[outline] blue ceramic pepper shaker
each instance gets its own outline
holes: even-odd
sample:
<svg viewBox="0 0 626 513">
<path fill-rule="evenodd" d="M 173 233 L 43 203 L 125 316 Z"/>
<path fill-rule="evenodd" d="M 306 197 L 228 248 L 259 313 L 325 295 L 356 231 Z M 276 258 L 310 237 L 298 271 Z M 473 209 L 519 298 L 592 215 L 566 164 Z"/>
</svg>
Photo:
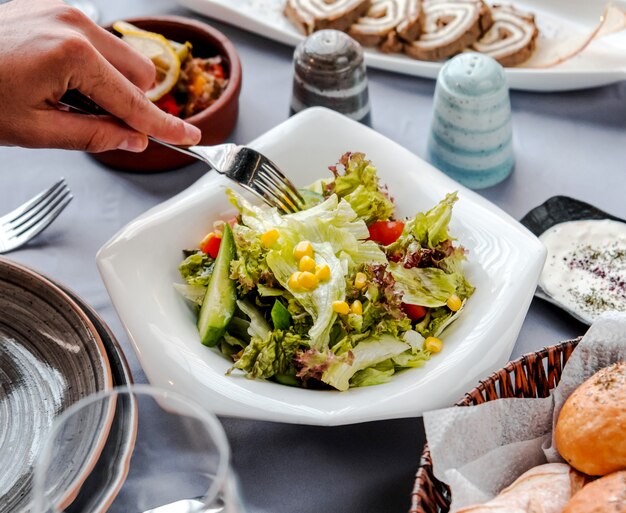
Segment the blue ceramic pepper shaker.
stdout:
<svg viewBox="0 0 626 513">
<path fill-rule="evenodd" d="M 502 66 L 489 56 L 476 53 L 463 53 L 448 61 L 440 71 L 436 85 L 433 117 L 428 145 L 428 158 L 433 165 L 467 187 L 477 189 L 493 186 L 509 176 L 514 166 L 510 101 L 506 79 Z"/>
</svg>

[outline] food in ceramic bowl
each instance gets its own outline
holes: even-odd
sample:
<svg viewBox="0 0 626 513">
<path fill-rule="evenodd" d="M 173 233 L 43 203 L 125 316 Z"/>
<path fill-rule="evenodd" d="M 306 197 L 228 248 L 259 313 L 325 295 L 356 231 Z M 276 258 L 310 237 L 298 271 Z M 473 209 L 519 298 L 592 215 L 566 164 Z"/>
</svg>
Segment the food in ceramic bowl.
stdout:
<svg viewBox="0 0 626 513">
<path fill-rule="evenodd" d="M 271 379 L 279 383 L 310 388 L 330 388 L 342 391 L 389 382 L 396 372 L 422 366 L 443 348 L 444 330 L 459 318 L 474 289 L 464 274 L 465 250 L 454 239 L 448 228 L 457 194 L 449 193 L 429 210 L 398 219 L 387 188 L 379 182 L 374 164 L 361 153 L 345 153 L 327 175 L 300 191 L 307 204 L 300 212 L 281 216 L 275 208 L 256 206 L 232 189 L 226 193 L 239 212 L 229 225 L 226 219 L 213 219 L 215 227 L 195 249 L 184 251 L 185 258 L 178 268 L 187 285 L 177 287 L 198 311 L 199 338 L 205 346 L 216 347 L 233 362 L 233 372 L 243 371 L 250 378 Z"/>
<path fill-rule="evenodd" d="M 302 187 L 320 178 L 320 172 L 349 149 L 362 149 L 377 167 L 380 180 L 388 186 L 399 218 L 414 216 L 416 212 L 429 210 L 451 191 L 459 191 L 449 228 L 457 243 L 468 251 L 464 274 L 475 289 L 458 320 L 446 329 L 443 349 L 422 368 L 398 373 L 387 383 L 369 387 L 351 388 L 341 393 L 285 386 L 268 380 L 252 380 L 240 375 L 226 375 L 233 363 L 199 343 L 197 317 L 172 284 L 181 280 L 178 271 L 182 248 L 194 247 L 212 228 L 212 219 L 230 219 L 238 213 L 224 192 L 234 184 L 216 173 L 207 173 L 192 187 L 130 223 L 100 250 L 97 257 L 99 270 L 149 380 L 154 384 L 179 391 L 222 415 L 304 424 L 335 425 L 420 415 L 423 411 L 447 406 L 475 384 L 478 378 L 502 366 L 507 361 L 532 298 L 546 250 L 529 231 L 485 199 L 463 187 L 405 149 L 376 132 L 325 108 L 311 108 L 294 116 L 250 144 L 274 161 L 297 186 Z"/>
<path fill-rule="evenodd" d="M 127 40 L 129 44 L 146 55 L 152 55 L 157 69 L 157 80 L 154 87 L 146 93 L 159 107 L 171 114 L 179 116 L 202 130 L 201 145 L 212 145 L 224 142 L 235 127 L 238 114 L 238 100 L 241 87 L 241 64 L 235 48 L 225 35 L 205 23 L 177 16 L 154 17 L 137 18 L 115 23 L 109 29 Z M 112 167 L 128 171 L 145 172 L 163 171 L 177 168 L 193 162 L 193 158 L 150 141 L 147 150 L 138 154 L 117 150 L 94 154 L 94 158 Z"/>
</svg>

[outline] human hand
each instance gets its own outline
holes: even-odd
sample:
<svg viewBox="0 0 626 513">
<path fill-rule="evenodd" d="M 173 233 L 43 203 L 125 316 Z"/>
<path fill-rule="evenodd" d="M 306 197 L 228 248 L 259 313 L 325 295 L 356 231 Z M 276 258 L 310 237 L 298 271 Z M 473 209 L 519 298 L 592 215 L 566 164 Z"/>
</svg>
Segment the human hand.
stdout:
<svg viewBox="0 0 626 513">
<path fill-rule="evenodd" d="M 121 149 L 138 152 L 148 146 L 147 134 L 173 144 L 190 145 L 198 143 L 201 135 L 200 130 L 178 118 L 163 112 L 144 96 L 143 92 L 152 86 L 155 78 L 155 68 L 151 61 L 138 53 L 121 40 L 95 24 L 79 11 L 58 0 L 14 0 L 0 6 L 0 144 L 30 147 L 53 147 L 97 152 L 114 149 Z M 57 108 L 58 101 L 68 89 L 77 89 L 123 122 L 104 116 L 89 116 L 62 111 Z"/>
</svg>

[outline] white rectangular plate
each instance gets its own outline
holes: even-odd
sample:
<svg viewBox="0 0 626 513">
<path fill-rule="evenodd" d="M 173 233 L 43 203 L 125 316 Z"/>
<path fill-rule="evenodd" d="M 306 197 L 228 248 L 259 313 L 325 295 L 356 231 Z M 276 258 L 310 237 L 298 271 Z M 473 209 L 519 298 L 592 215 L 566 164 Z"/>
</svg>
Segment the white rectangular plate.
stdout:
<svg viewBox="0 0 626 513">
<path fill-rule="evenodd" d="M 412 216 L 437 204 L 448 192 L 459 191 L 450 231 L 468 251 L 467 274 L 476 289 L 459 320 L 444 332 L 444 349 L 419 369 L 411 369 L 395 375 L 390 383 L 340 392 L 293 388 L 270 381 L 250 380 L 238 374 L 225 375 L 231 364 L 221 353 L 200 344 L 194 312 L 172 286 L 181 280 L 177 270 L 184 248 L 194 248 L 217 220 L 231 218 L 235 212 L 225 196 L 225 188 L 234 184 L 216 173 L 209 173 L 179 195 L 154 208 L 126 226 L 99 251 L 96 259 L 104 282 L 150 383 L 180 392 L 221 415 L 304 424 L 337 425 L 385 419 L 418 416 L 427 410 L 451 405 L 477 384 L 477 380 L 502 367 L 509 357 L 534 292 L 545 257 L 544 247 L 528 230 L 484 198 L 463 187 L 394 142 L 360 124 L 327 109 L 313 108 L 294 116 L 249 144 L 271 158 L 300 187 L 329 174 L 327 166 L 335 163 L 345 151 L 364 151 L 378 168 L 379 175 L 396 201 L 399 216 Z"/>
<path fill-rule="evenodd" d="M 594 42 L 581 54 L 567 62 L 550 69 L 507 68 L 506 73 L 510 87 L 514 89 L 540 91 L 574 90 L 608 84 L 626 79 L 626 33 L 619 33 Z M 294 47 L 304 37 L 282 14 L 284 0 L 177 0 L 183 5 L 197 12 Z M 520 9 L 535 13 L 540 33 L 550 37 L 590 32 L 598 23 L 606 2 L 602 0 L 550 0 L 517 0 L 512 3 Z M 386 54 L 374 49 L 367 49 L 365 55 L 367 64 L 372 67 L 428 78 L 436 78 L 442 63 L 415 60 L 400 54 Z"/>
</svg>

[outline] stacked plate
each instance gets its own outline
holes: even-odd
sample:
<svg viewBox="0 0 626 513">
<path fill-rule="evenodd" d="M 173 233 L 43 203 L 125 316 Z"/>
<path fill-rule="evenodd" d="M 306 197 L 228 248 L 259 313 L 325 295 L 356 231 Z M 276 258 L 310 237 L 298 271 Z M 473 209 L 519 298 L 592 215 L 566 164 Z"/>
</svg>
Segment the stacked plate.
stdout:
<svg viewBox="0 0 626 513">
<path fill-rule="evenodd" d="M 89 394 L 132 383 L 132 377 L 118 342 L 98 315 L 77 296 L 36 273 L 4 258 L 0 258 L 0 513 L 30 511 L 33 467 L 55 417 L 72 404 Z M 121 408 L 85 427 L 97 430 L 101 442 L 93 453 L 94 470 L 82 480 L 82 487 L 72 492 L 74 502 L 69 510 L 80 511 L 80 494 L 88 490 L 91 477 L 98 475 L 97 468 L 118 468 L 117 472 L 103 473 L 109 480 L 106 493 L 113 493 L 124 476 L 124 463 L 130 456 L 135 434 L 134 410 Z M 59 482 L 59 486 L 69 487 L 70 483 Z"/>
</svg>

